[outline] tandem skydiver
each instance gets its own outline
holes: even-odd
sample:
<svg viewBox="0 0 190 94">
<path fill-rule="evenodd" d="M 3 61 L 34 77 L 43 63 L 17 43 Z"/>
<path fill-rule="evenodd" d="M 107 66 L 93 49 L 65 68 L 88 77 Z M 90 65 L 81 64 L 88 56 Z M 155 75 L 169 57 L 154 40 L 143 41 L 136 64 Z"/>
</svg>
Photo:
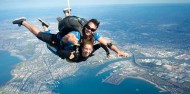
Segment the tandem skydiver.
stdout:
<svg viewBox="0 0 190 94">
<path fill-rule="evenodd" d="M 89 41 L 85 41 L 82 43 L 84 44 L 79 47 L 79 52 L 74 51 L 75 49 L 74 45 L 70 44 L 73 42 L 73 40 L 69 38 L 62 38 L 62 41 L 64 41 L 64 42 L 60 42 L 61 37 L 60 36 L 59 34 L 51 34 L 46 32 L 42 32 L 36 27 L 30 24 L 26 21 L 26 18 L 20 18 L 13 21 L 13 24 L 18 24 L 20 26 L 24 26 L 39 39 L 43 41 L 57 49 L 56 51 L 55 49 L 55 54 L 57 54 L 59 56 L 63 59 L 68 59 L 69 61 L 78 62 L 84 61 L 87 60 L 88 57 L 92 56 L 93 48 L 93 43 L 95 42 Z M 76 40 L 80 40 L 80 33 L 77 31 L 71 31 L 73 32 L 69 32 L 67 36 L 75 36 Z M 43 23 L 45 21 L 41 20 L 40 20 L 44 26 L 48 26 L 47 24 Z M 88 21 L 93 24 L 95 22 L 90 22 L 95 20 L 93 20 Z M 70 41 L 71 43 L 69 43 Z M 96 50 L 95 48 L 94 50 Z"/>
<path fill-rule="evenodd" d="M 69 10 L 64 10 L 64 13 L 68 13 L 69 15 L 64 18 L 60 18 L 60 17 L 58 18 L 59 24 L 58 22 L 59 35 L 62 36 L 66 36 L 62 38 L 62 42 L 63 41 L 65 37 L 66 38 L 72 40 L 71 44 L 77 44 L 78 42 L 78 41 L 75 35 L 67 34 L 67 31 L 66 33 L 64 32 L 70 29 L 71 30 L 75 30 L 80 32 L 82 39 L 82 41 L 86 40 L 90 40 L 90 41 L 92 40 L 97 41 L 101 44 L 105 45 L 106 46 L 112 50 L 117 53 L 118 56 L 121 56 L 128 57 L 128 53 L 125 53 L 121 51 L 114 45 L 110 42 L 111 41 L 106 39 L 97 32 L 96 31 L 100 23 L 95 19 L 95 24 L 90 22 L 88 22 L 83 18 L 78 17 L 74 16 L 70 16 L 70 13 L 71 9 L 67 9 Z M 74 27 L 76 28 L 71 28 Z M 66 27 L 68 28 L 65 28 Z"/>
<path fill-rule="evenodd" d="M 29 24 L 23 25 L 26 27 L 35 35 L 40 39 L 43 41 L 42 38 L 46 39 L 46 41 L 45 42 L 51 45 L 54 45 L 54 47 L 60 47 L 62 48 L 66 42 L 69 42 L 73 44 L 74 45 L 78 45 L 79 41 L 84 43 L 85 41 L 89 41 L 94 42 L 94 39 L 100 41 L 98 42 L 102 43 L 107 46 L 118 54 L 118 56 L 123 56 L 127 57 L 129 55 L 126 53 L 124 53 L 119 50 L 116 46 L 112 45 L 109 41 L 102 37 L 96 32 L 95 32 L 99 25 L 99 22 L 95 19 L 93 19 L 87 22 L 85 19 L 79 17 L 73 16 L 68 16 L 63 19 L 59 19 L 59 27 L 58 25 L 59 33 L 56 35 L 48 34 L 44 34 L 35 28 L 30 28 L 31 25 Z M 26 22 L 25 19 L 21 19 L 13 21 L 13 24 L 17 24 L 21 25 L 23 24 L 22 22 Z M 67 33 L 72 31 L 79 31 L 74 33 L 76 34 L 69 33 Z M 81 40 L 76 37 L 82 38 Z M 48 37 L 44 37 L 44 35 L 46 36 Z M 61 38 L 61 43 L 60 41 Z M 67 50 L 69 49 L 64 49 Z M 20 22 L 18 22 L 19 20 Z M 72 46 L 71 48 L 73 48 Z M 50 40 L 47 40 L 48 39 Z"/>
<path fill-rule="evenodd" d="M 67 49 L 68 45 L 70 44 L 71 46 L 68 47 L 70 47 L 73 46 L 70 43 L 68 43 L 64 44 L 67 45 L 67 47 L 63 49 L 59 49 L 59 47 L 48 45 L 50 44 L 47 44 L 47 48 L 53 53 L 57 55 L 63 59 L 66 58 L 68 62 L 69 61 L 78 62 L 84 61 L 89 57 L 93 56 L 93 53 L 101 47 L 106 51 L 107 56 L 108 58 L 110 53 L 107 47 L 101 44 L 99 44 L 93 45 L 94 42 L 92 41 L 86 41 L 79 44 L 81 45 L 79 46 L 74 46 L 72 50 L 69 50 Z M 48 29 L 49 25 L 47 24 L 48 23 L 39 18 L 38 20 L 42 23 L 42 27 L 43 27 L 45 33 L 49 33 L 50 35 L 50 30 Z M 87 49 L 89 49 L 91 53 L 88 56 L 84 54 L 87 53 Z M 73 60 L 71 57 L 73 57 L 74 56 Z M 80 37 L 79 35 L 78 33 L 78 37 Z M 76 47 L 77 47 L 79 48 L 77 49 Z M 72 31 L 71 33 L 73 34 Z"/>
</svg>

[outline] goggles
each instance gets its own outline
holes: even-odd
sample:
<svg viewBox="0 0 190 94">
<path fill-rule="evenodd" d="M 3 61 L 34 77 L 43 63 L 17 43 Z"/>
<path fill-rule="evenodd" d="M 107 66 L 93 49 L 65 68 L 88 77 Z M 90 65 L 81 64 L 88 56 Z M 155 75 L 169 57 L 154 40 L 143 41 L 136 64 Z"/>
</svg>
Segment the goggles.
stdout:
<svg viewBox="0 0 190 94">
<path fill-rule="evenodd" d="M 92 28 L 88 25 L 86 25 L 86 27 L 87 29 L 93 31 L 91 32 L 95 32 L 97 30 L 93 28 Z"/>
</svg>

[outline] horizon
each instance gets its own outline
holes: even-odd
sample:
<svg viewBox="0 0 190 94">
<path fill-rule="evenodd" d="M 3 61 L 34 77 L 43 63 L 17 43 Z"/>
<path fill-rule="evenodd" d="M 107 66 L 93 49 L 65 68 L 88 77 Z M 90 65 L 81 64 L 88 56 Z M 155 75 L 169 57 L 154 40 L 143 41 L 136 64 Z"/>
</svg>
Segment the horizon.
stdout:
<svg viewBox="0 0 190 94">
<path fill-rule="evenodd" d="M 97 1 L 90 1 L 84 0 L 76 1 L 70 0 L 70 7 L 81 6 L 89 6 L 106 5 L 113 5 L 122 4 L 131 5 L 135 4 L 133 5 L 146 4 L 190 4 L 190 0 L 153 0 L 155 1 L 147 0 L 140 0 L 142 1 L 136 0 L 109 0 L 109 2 L 105 1 L 95 0 Z M 57 7 L 68 7 L 68 5 L 67 0 L 58 0 L 54 1 L 50 0 L 43 1 L 33 0 L 29 1 L 21 0 L 14 1 L 6 0 L 2 0 L 0 4 L 0 8 L 1 10 L 6 9 L 14 9 L 31 8 L 46 8 L 50 7 L 48 8 Z"/>
</svg>

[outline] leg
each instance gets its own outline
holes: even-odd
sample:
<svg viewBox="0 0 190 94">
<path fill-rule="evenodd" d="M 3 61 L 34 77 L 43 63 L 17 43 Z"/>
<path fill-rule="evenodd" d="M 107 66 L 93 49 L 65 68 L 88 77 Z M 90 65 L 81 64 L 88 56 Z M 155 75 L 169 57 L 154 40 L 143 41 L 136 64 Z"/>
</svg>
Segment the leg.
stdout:
<svg viewBox="0 0 190 94">
<path fill-rule="evenodd" d="M 29 31 L 30 31 L 39 39 L 51 45 L 59 45 L 59 43 L 55 34 L 50 34 L 42 32 L 40 32 L 40 31 L 37 27 L 33 26 L 25 21 L 23 21 L 22 25 L 29 29 Z"/>
<path fill-rule="evenodd" d="M 37 19 L 42 23 L 42 28 L 43 26 L 44 31 L 47 31 L 49 26 L 49 24 L 40 18 Z"/>
<path fill-rule="evenodd" d="M 25 17 L 21 17 L 21 18 L 16 19 L 11 23 L 16 24 L 18 24 L 20 27 L 22 25 L 26 27 L 27 28 L 29 28 L 27 29 L 35 35 L 37 35 L 40 31 L 38 28 L 32 25 L 27 22 L 26 23 L 26 18 Z"/>
<path fill-rule="evenodd" d="M 46 33 L 50 33 L 50 32 L 49 28 L 48 30 L 49 24 L 40 18 L 37 19 L 41 22 L 42 26 L 42 27 Z"/>
<path fill-rule="evenodd" d="M 33 26 L 25 21 L 23 21 L 22 25 L 29 29 L 36 37 L 42 41 L 47 43 L 48 44 L 52 46 L 56 49 L 56 50 L 51 52 L 55 53 L 59 46 L 60 45 L 59 41 L 56 36 L 58 35 L 46 33 L 42 32 L 40 32 L 40 30 L 34 26 Z M 43 26 L 46 28 L 48 27 Z M 50 49 L 49 47 L 48 49 Z"/>
<path fill-rule="evenodd" d="M 25 21 L 23 21 L 22 24 L 24 26 L 32 33 L 36 36 L 37 36 L 37 35 L 40 31 L 38 28 L 32 25 Z"/>
<path fill-rule="evenodd" d="M 20 26 L 22 25 L 26 27 L 26 29 L 27 27 L 29 31 L 33 33 L 36 37 L 42 41 L 47 43 L 47 47 L 52 53 L 56 54 L 57 50 L 58 49 L 59 49 L 60 44 L 58 38 L 57 40 L 57 35 L 55 34 L 50 34 L 50 32 L 45 32 L 47 33 L 43 32 L 39 32 L 41 31 L 36 27 L 32 25 L 27 22 L 26 23 L 26 19 L 20 18 L 15 20 L 14 19 L 13 24 L 18 24 Z M 47 25 L 44 25 L 43 20 L 40 20 L 41 23 L 42 21 L 42 25 L 44 29 L 44 30 L 48 30 L 48 29 Z"/>
<path fill-rule="evenodd" d="M 49 31 L 50 31 L 46 26 L 42 26 L 42 27 L 46 33 L 47 32 L 50 33 Z"/>
<path fill-rule="evenodd" d="M 57 38 L 57 35 L 53 34 L 43 33 L 45 32 L 40 32 L 40 30 L 36 27 L 32 25 L 27 22 L 26 23 L 26 18 L 22 17 L 23 18 L 19 18 L 13 21 L 13 24 L 18 24 L 19 26 L 22 25 L 24 26 L 32 33 L 39 39 L 51 45 L 59 45 L 59 42 Z"/>
</svg>

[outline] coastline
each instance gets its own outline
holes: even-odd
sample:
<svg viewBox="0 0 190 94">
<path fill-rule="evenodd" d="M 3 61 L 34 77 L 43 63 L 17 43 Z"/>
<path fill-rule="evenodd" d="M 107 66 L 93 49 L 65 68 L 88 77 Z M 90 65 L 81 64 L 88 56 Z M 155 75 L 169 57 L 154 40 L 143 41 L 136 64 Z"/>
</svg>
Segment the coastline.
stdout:
<svg viewBox="0 0 190 94">
<path fill-rule="evenodd" d="M 1 63 L 2 61 L 1 67 L 5 68 L 1 70 L 0 69 L 1 74 L 0 77 L 1 75 L 0 83 L 2 80 L 2 83 L 0 85 L 2 87 L 8 83 L 13 77 L 14 79 L 14 75 L 11 74 L 13 73 L 11 73 L 14 68 L 14 66 L 18 64 L 21 60 L 19 57 L 13 55 L 8 51 L 4 50 L 0 50 L 1 56 L 2 54 L 1 59 Z"/>
<path fill-rule="evenodd" d="M 20 60 L 25 61 L 26 59 L 24 56 L 20 55 L 17 54 L 18 51 L 14 50 L 9 51 L 5 50 L 2 51 L 6 51 L 9 52 L 11 56 L 16 57 L 18 57 Z"/>
<path fill-rule="evenodd" d="M 146 79 L 139 76 L 138 77 L 128 76 L 127 78 L 139 79 L 147 82 L 153 85 L 157 88 L 161 90 L 160 92 L 161 92 L 168 91 L 163 88 L 159 86 L 155 83 Z"/>
</svg>

